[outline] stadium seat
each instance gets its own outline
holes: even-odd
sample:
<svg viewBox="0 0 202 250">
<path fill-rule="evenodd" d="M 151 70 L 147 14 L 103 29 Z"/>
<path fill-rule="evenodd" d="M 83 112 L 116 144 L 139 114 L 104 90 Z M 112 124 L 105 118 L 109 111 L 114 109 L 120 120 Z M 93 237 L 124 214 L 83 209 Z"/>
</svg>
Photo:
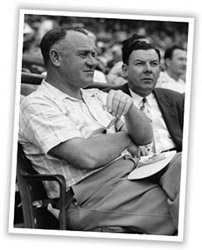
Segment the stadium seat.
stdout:
<svg viewBox="0 0 202 250">
<path fill-rule="evenodd" d="M 66 210 L 71 201 L 73 195 L 70 191 L 66 193 L 66 186 L 64 177 L 60 175 L 43 175 L 39 174 L 33 169 L 30 161 L 26 158 L 20 143 L 18 143 L 17 168 L 17 184 L 19 191 L 21 199 L 23 215 L 23 222 L 25 228 L 34 228 L 53 229 L 57 229 L 66 230 Z M 48 198 L 45 190 L 43 185 L 43 181 L 55 181 L 59 184 L 60 188 L 60 195 L 59 199 L 52 199 Z M 53 206 L 57 206 L 57 209 L 59 209 L 59 220 L 54 217 L 47 209 L 49 205 Z M 66 199 L 70 199 L 67 202 Z"/>
<path fill-rule="evenodd" d="M 23 218 L 23 228 L 42 229 L 69 230 L 71 230 L 66 223 L 66 215 L 68 208 L 71 203 L 73 199 L 73 193 L 71 189 L 66 192 L 66 186 L 64 177 L 61 175 L 54 175 L 40 174 L 35 171 L 32 166 L 30 161 L 26 157 L 23 151 L 22 147 L 20 143 L 18 143 L 17 168 L 17 184 L 21 198 Z M 55 181 L 59 184 L 60 188 L 60 197 L 57 199 L 52 199 L 47 196 L 43 183 L 45 181 Z M 106 226 L 91 229 L 90 231 L 97 232 L 124 233 L 134 233 L 128 228 L 118 226 L 114 227 Z"/>
</svg>

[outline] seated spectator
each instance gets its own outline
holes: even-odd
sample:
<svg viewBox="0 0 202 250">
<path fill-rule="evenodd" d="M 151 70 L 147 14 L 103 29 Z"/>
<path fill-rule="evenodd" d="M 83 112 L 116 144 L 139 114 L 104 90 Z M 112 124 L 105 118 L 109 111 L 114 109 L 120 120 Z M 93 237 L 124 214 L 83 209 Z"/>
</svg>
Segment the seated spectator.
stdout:
<svg viewBox="0 0 202 250">
<path fill-rule="evenodd" d="M 106 77 L 108 82 L 108 83 L 113 85 L 118 86 L 122 85 L 128 81 L 125 79 L 123 75 L 122 68 L 123 63 L 124 62 L 120 61 L 116 63 L 109 72 Z"/>
<path fill-rule="evenodd" d="M 165 52 L 164 58 L 165 70 L 161 72 L 160 76 L 157 83 L 156 87 L 166 88 L 174 90 L 178 92 L 183 93 L 185 92 L 185 82 L 186 66 L 187 54 L 186 50 L 182 47 L 175 45 L 171 46 L 173 47 L 168 48 Z"/>
<path fill-rule="evenodd" d="M 154 132 L 154 138 L 156 153 L 173 149 L 175 149 L 179 152 L 182 151 L 183 124 L 184 114 L 184 94 L 179 93 L 171 90 L 160 88 L 156 88 L 157 79 L 159 78 L 160 70 L 160 51 L 149 43 L 133 41 L 127 45 L 123 46 L 123 73 L 128 82 L 124 85 L 114 89 L 119 89 L 133 97 L 134 103 L 139 108 L 142 104 L 142 98 L 146 98 L 147 102 L 145 105 L 147 110 L 147 114 L 149 114 L 151 119 Z"/>
<path fill-rule="evenodd" d="M 112 67 L 107 75 L 107 79 L 108 83 L 113 85 L 118 86 L 122 85 L 127 82 L 127 80 L 124 76 L 122 70 L 123 61 L 121 60 L 122 58 Z M 149 42 L 147 38 L 145 36 L 139 35 L 135 33 L 129 38 L 135 40 L 139 40 Z M 123 44 L 127 41 L 129 40 L 127 38 L 124 42 L 123 40 Z M 120 54 L 122 55 L 122 51 Z"/>
<path fill-rule="evenodd" d="M 159 178 L 150 179 L 146 178 L 138 181 L 131 181 L 127 179 L 128 174 L 137 166 L 134 158 L 139 157 L 139 147 L 151 142 L 153 138 L 152 127 L 147 117 L 135 106 L 132 98 L 121 91 L 112 90 L 106 93 L 96 89 L 82 89 L 93 82 L 93 77 L 96 64 L 94 44 L 85 30 L 73 28 L 66 29 L 58 28 L 50 31 L 44 35 L 40 45 L 47 71 L 46 78 L 36 91 L 24 98 L 21 104 L 19 127 L 19 140 L 27 157 L 31 160 L 33 166 L 38 172 L 62 174 L 66 181 L 66 188 L 73 190 L 74 198 L 67 212 L 67 226 L 73 230 L 86 231 L 98 230 L 106 227 L 115 228 L 119 226 L 131 232 L 158 235 L 176 235 L 178 228 L 177 220 L 179 191 L 180 163 L 178 156 L 173 159 Z M 59 192 L 57 184 L 53 183 L 45 187 L 49 196 L 57 198 Z"/>
<path fill-rule="evenodd" d="M 160 51 L 155 47 L 150 44 L 143 41 L 129 40 L 123 45 L 122 51 L 123 57 L 123 65 L 122 67 L 124 76 L 128 81 L 125 85 L 114 88 L 117 90 L 121 90 L 133 98 L 135 106 L 144 112 L 152 124 L 154 137 L 153 142 L 145 146 L 141 147 L 141 151 L 142 155 L 158 154 L 164 152 L 175 150 L 178 152 L 178 157 L 181 157 L 183 133 L 184 105 L 184 94 L 179 93 L 172 90 L 160 88 L 155 88 L 160 72 Z M 178 216 L 175 209 L 173 216 Z"/>
<path fill-rule="evenodd" d="M 111 55 L 112 56 L 111 60 L 108 61 L 108 62 L 107 66 L 110 70 L 116 63 L 121 61 L 122 55 L 121 47 L 122 47 L 121 43 L 115 43 L 115 45 L 114 43 L 110 49 Z"/>
</svg>

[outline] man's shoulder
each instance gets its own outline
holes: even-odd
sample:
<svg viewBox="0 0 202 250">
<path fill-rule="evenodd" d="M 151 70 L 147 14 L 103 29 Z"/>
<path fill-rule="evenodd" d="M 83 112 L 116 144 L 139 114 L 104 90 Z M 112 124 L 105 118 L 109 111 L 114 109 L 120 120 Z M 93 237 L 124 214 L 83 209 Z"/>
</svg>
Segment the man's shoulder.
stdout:
<svg viewBox="0 0 202 250">
<path fill-rule="evenodd" d="M 130 94 L 128 83 L 125 83 L 125 84 L 117 86 L 112 89 L 117 90 L 121 90 L 126 93 L 129 94 Z"/>
<path fill-rule="evenodd" d="M 160 75 L 158 79 L 158 83 L 160 84 L 164 84 L 172 82 L 176 82 L 173 78 L 168 75 L 167 71 L 162 71 L 161 70 Z"/>
<path fill-rule="evenodd" d="M 43 92 L 43 87 L 40 85 L 35 91 L 28 95 L 23 98 L 20 105 L 21 107 L 21 109 L 29 108 L 31 106 L 33 108 L 37 108 L 38 105 L 41 105 L 50 103 L 54 100 L 53 99 L 50 92 L 48 95 L 44 90 Z"/>
<path fill-rule="evenodd" d="M 178 92 L 183 93 L 185 92 L 185 82 L 181 79 L 178 80 L 178 81 L 169 76 L 167 72 L 165 71 L 163 72 L 161 72 L 157 82 L 156 85 L 156 87 L 158 87 L 174 90 Z"/>
<path fill-rule="evenodd" d="M 170 89 L 163 88 L 157 87 L 155 89 L 154 87 L 154 92 L 159 93 L 157 94 L 168 95 L 177 95 L 181 96 L 183 94 L 181 93 L 180 93 L 174 90 Z"/>
<path fill-rule="evenodd" d="M 182 100 L 184 98 L 184 94 L 178 92 L 170 89 L 160 88 L 156 87 L 158 88 L 155 88 L 153 92 L 154 92 L 155 96 L 158 98 L 163 98 L 161 99 L 166 98 L 172 100 L 170 101 Z"/>
</svg>

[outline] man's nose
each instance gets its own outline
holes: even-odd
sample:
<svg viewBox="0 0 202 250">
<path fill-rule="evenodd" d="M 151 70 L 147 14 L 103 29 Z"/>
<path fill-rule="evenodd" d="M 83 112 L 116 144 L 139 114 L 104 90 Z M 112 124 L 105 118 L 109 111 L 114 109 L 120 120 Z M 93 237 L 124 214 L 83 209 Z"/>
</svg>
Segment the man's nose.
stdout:
<svg viewBox="0 0 202 250">
<path fill-rule="evenodd" d="M 96 67 L 98 62 L 97 61 L 95 57 L 91 55 L 89 55 L 87 61 L 87 63 L 89 66 Z"/>
<path fill-rule="evenodd" d="M 151 67 L 150 63 L 145 63 L 145 71 L 147 72 L 151 72 L 152 71 L 152 67 Z"/>
<path fill-rule="evenodd" d="M 186 65 L 187 61 L 187 59 L 184 59 L 183 62 L 184 65 Z"/>
</svg>

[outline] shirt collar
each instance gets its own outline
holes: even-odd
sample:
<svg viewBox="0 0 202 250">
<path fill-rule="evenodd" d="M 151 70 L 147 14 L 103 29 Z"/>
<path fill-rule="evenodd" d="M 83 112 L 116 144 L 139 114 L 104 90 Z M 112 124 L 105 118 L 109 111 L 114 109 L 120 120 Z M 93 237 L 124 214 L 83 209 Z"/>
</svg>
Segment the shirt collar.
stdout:
<svg viewBox="0 0 202 250">
<path fill-rule="evenodd" d="M 185 81 L 181 78 L 180 78 L 177 80 L 176 80 L 169 75 L 167 71 L 162 72 L 164 73 L 164 74 L 168 79 L 168 81 L 175 82 L 183 84 L 185 84 Z"/>
<path fill-rule="evenodd" d="M 141 104 L 142 100 L 143 97 L 139 95 L 133 91 L 129 88 L 130 93 L 134 101 L 134 103 L 138 108 Z M 150 93 L 147 97 L 146 95 L 147 102 L 150 107 L 151 105 L 151 104 L 154 98 L 154 94 L 152 93 Z"/>
<path fill-rule="evenodd" d="M 63 92 L 46 81 L 44 79 L 41 84 L 42 87 L 48 95 L 53 95 L 51 96 L 55 99 L 65 100 L 63 99 L 69 99 L 75 101 L 80 101 L 80 100 L 69 95 Z M 81 89 L 81 93 L 82 95 L 82 91 Z"/>
</svg>

